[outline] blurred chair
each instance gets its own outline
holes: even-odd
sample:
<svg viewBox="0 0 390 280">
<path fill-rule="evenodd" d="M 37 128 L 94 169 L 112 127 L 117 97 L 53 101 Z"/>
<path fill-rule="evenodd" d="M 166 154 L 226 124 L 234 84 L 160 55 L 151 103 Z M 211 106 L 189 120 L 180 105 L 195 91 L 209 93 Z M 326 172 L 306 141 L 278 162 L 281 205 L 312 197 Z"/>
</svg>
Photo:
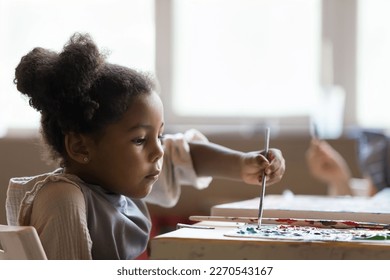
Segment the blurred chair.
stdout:
<svg viewBox="0 0 390 280">
<path fill-rule="evenodd" d="M 47 259 L 47 258 L 38 235 L 35 228 L 31 226 L 16 226 L 0 225 L 0 260 L 43 260 Z"/>
</svg>

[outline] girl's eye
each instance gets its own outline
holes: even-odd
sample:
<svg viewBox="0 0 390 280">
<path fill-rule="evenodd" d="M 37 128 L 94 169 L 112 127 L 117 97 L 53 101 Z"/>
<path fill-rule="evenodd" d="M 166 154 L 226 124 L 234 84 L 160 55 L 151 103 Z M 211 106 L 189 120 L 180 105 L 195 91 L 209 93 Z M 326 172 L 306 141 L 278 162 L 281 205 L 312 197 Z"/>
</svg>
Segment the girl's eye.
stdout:
<svg viewBox="0 0 390 280">
<path fill-rule="evenodd" d="M 158 138 L 161 144 L 163 144 L 164 136 L 163 135 L 159 135 Z"/>
<path fill-rule="evenodd" d="M 133 142 L 133 143 L 138 146 L 142 145 L 145 141 L 145 138 L 137 138 L 131 141 Z"/>
</svg>

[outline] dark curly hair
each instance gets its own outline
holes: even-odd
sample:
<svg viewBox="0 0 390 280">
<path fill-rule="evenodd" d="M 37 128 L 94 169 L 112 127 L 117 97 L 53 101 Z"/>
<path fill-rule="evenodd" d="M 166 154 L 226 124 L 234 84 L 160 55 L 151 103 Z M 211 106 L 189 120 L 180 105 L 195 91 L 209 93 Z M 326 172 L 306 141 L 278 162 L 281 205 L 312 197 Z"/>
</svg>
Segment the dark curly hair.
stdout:
<svg viewBox="0 0 390 280">
<path fill-rule="evenodd" d="M 53 160 L 60 160 L 64 165 L 66 158 L 66 154 L 64 142 L 65 136 L 68 132 L 84 133 L 98 136 L 106 125 L 120 120 L 129 107 L 135 96 L 150 93 L 156 89 L 155 80 L 149 75 L 123 66 L 107 63 L 105 55 L 99 51 L 96 45 L 89 35 L 76 33 L 70 39 L 60 53 L 37 47 L 24 56 L 16 68 L 14 82 L 21 93 L 28 96 L 30 105 L 41 113 L 41 134 L 49 149 L 50 155 Z"/>
</svg>

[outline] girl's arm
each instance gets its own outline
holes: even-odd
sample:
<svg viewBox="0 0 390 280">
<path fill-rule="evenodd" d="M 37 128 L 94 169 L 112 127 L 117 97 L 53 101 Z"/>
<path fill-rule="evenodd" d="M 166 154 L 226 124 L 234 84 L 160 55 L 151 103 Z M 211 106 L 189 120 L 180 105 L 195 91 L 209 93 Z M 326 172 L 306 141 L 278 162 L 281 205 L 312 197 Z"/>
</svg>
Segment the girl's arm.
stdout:
<svg viewBox="0 0 390 280">
<path fill-rule="evenodd" d="M 198 176 L 211 176 L 217 178 L 221 178 L 233 180 L 241 180 L 248 184 L 258 185 L 261 180 L 264 170 L 267 177 L 267 184 L 270 185 L 280 181 L 285 171 L 285 161 L 280 150 L 274 149 L 270 149 L 267 158 L 263 155 L 261 151 L 251 152 L 244 152 L 233 150 L 217 144 L 193 141 L 189 143 L 190 147 L 190 151 L 194 168 Z"/>
</svg>

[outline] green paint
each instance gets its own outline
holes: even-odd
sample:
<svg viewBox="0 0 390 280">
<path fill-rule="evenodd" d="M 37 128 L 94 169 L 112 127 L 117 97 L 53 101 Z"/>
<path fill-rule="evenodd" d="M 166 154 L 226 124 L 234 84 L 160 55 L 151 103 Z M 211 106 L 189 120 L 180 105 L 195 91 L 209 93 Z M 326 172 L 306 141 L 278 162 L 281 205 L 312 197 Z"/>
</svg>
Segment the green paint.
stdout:
<svg viewBox="0 0 390 280">
<path fill-rule="evenodd" d="M 360 230 L 356 229 L 343 230 L 337 229 L 321 228 L 297 226 L 286 226 L 264 225 L 259 229 L 255 227 L 246 225 L 236 230 L 235 234 L 242 236 L 261 238 L 268 237 L 266 238 L 307 240 L 310 241 L 318 240 L 325 241 L 366 241 L 371 240 L 373 241 L 390 240 L 390 230 L 370 230 L 364 229 Z"/>
<path fill-rule="evenodd" d="M 379 233 L 374 235 L 372 234 L 368 235 L 364 235 L 356 236 L 352 239 L 357 240 L 390 240 L 390 233 Z"/>
</svg>

